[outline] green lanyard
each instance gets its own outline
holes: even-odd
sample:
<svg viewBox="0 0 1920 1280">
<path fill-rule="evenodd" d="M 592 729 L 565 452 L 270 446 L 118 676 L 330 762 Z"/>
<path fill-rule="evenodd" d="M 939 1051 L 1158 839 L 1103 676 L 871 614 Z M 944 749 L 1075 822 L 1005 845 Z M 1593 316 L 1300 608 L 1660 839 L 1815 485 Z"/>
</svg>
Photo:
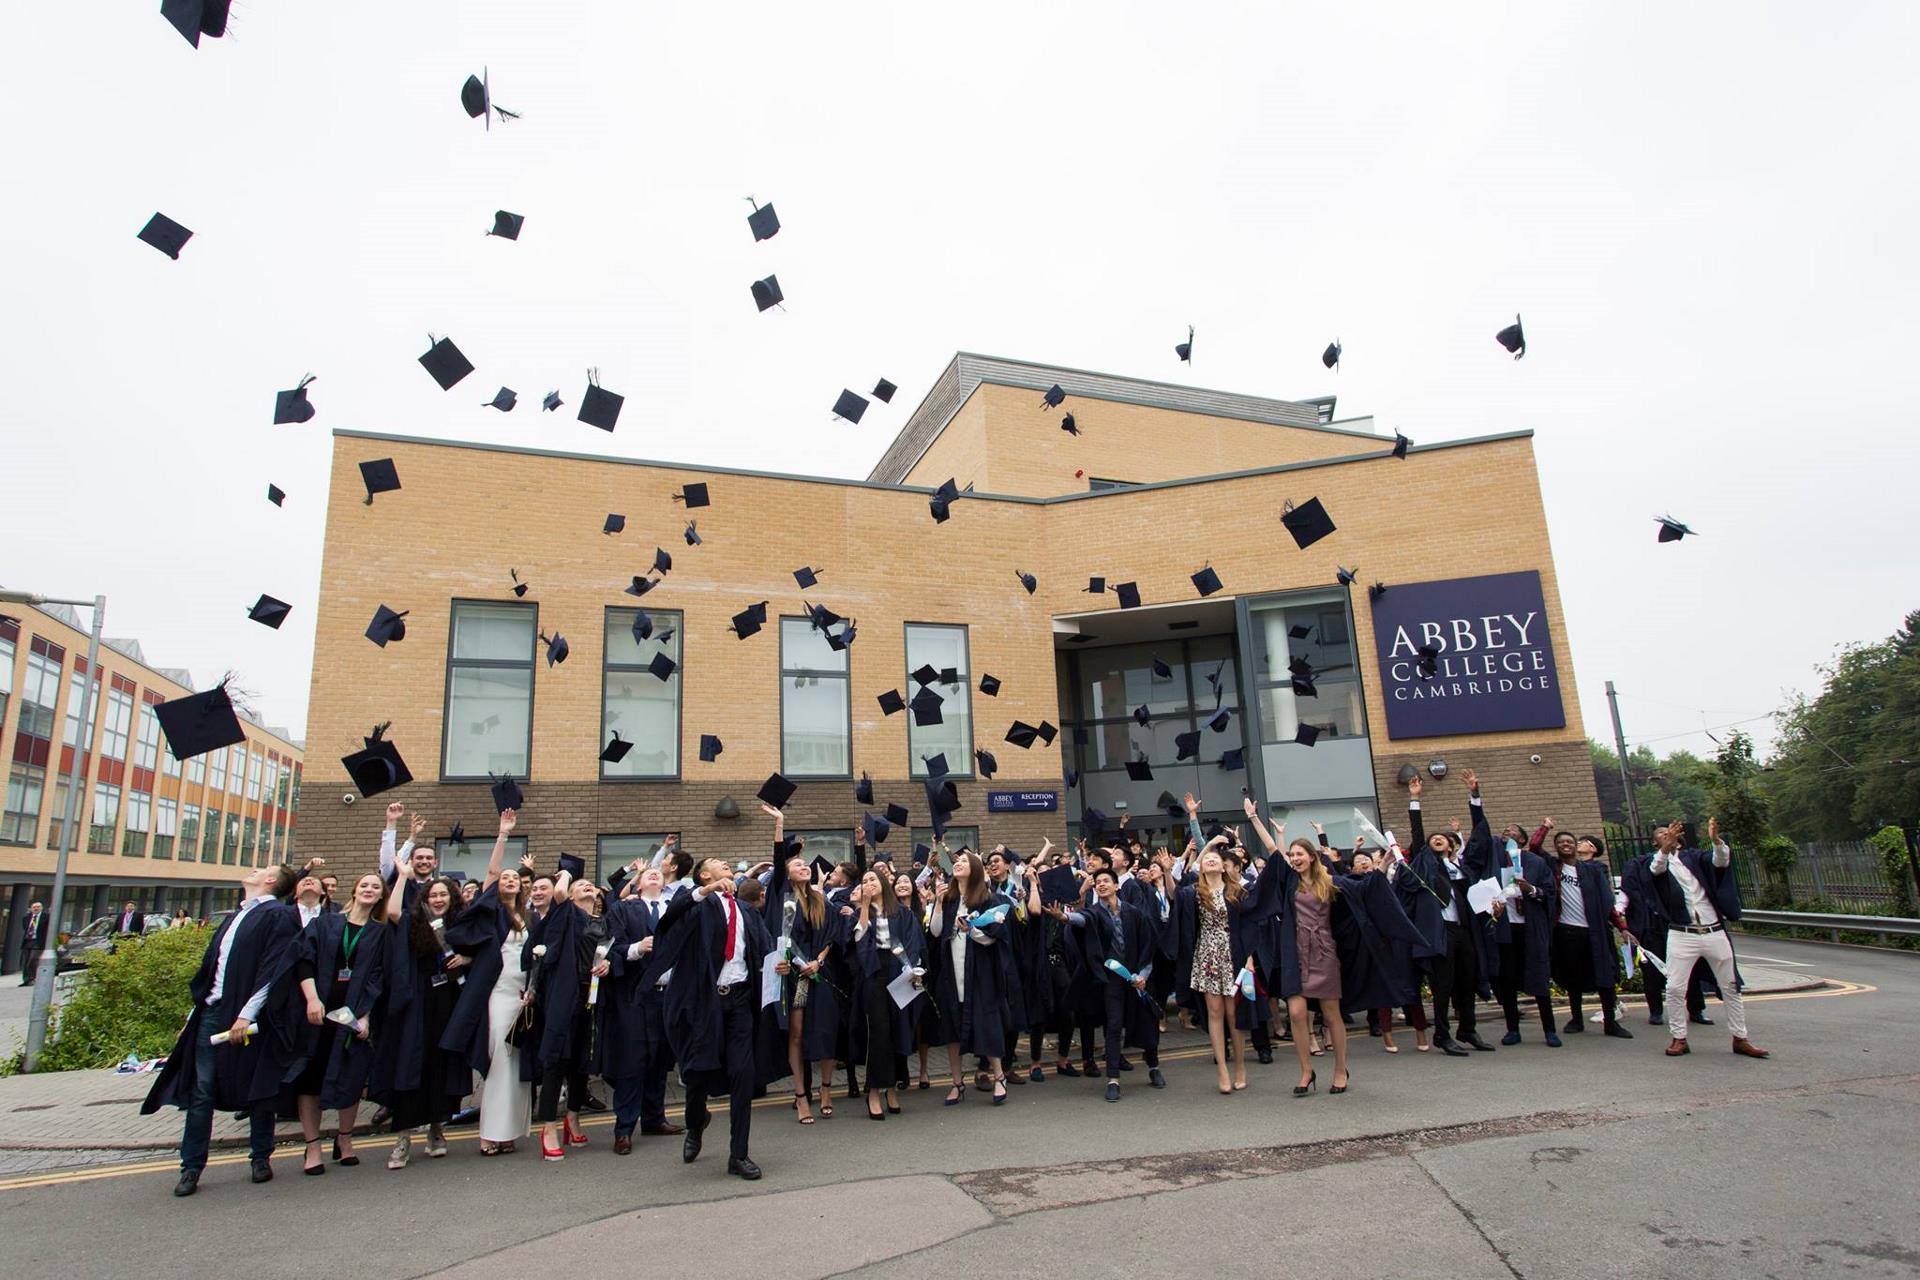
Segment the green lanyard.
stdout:
<svg viewBox="0 0 1920 1280">
<path fill-rule="evenodd" d="M 348 921 L 344 927 L 344 934 L 342 943 L 343 963 L 342 967 L 350 970 L 352 966 L 352 959 L 358 943 L 364 931 L 364 926 L 357 926 Z"/>
</svg>

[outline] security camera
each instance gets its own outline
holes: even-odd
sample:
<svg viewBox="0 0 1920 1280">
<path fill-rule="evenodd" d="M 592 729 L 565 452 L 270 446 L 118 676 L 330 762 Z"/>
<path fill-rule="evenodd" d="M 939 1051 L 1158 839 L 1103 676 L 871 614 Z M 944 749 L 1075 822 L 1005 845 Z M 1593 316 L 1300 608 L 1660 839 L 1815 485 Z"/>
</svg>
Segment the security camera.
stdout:
<svg viewBox="0 0 1920 1280">
<path fill-rule="evenodd" d="M 344 793 L 340 801 L 345 805 L 352 806 L 356 801 L 356 796 L 352 793 Z"/>
<path fill-rule="evenodd" d="M 1536 766 L 1542 764 L 1542 757 L 1538 754 L 1532 754 L 1529 758 L 1530 763 Z"/>
</svg>

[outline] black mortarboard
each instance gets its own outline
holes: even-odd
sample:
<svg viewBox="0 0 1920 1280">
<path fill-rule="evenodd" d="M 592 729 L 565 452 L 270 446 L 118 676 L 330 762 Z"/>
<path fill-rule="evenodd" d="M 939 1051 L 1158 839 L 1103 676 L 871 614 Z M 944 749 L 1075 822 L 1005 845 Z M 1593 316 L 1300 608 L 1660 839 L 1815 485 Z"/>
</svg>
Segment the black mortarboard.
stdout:
<svg viewBox="0 0 1920 1280">
<path fill-rule="evenodd" d="M 1240 748 L 1231 748 L 1223 753 L 1219 763 L 1219 768 L 1228 771 L 1237 771 L 1245 768 L 1244 750 Z"/>
<path fill-rule="evenodd" d="M 404 640 L 406 632 L 404 619 L 409 611 L 394 611 L 384 604 L 380 604 L 372 621 L 364 633 L 368 639 L 383 649 L 388 643 Z"/>
<path fill-rule="evenodd" d="M 863 804 L 874 804 L 872 785 L 870 777 L 864 770 L 855 788 L 855 797 L 857 802 Z"/>
<path fill-rule="evenodd" d="M 692 546 L 702 545 L 702 539 L 697 530 L 697 522 L 689 520 L 683 533 L 684 539 L 687 545 Z"/>
<path fill-rule="evenodd" d="M 924 664 L 909 674 L 918 685 L 924 687 L 937 681 L 939 677 L 939 672 L 929 664 Z"/>
<path fill-rule="evenodd" d="M 1078 771 L 1070 766 L 1068 766 L 1065 771 L 1064 777 L 1065 785 L 1069 788 L 1075 787 L 1078 783 L 1079 779 L 1079 775 Z"/>
<path fill-rule="evenodd" d="M 826 640 L 830 649 L 836 652 L 844 651 L 849 648 L 856 638 L 856 628 L 853 620 L 848 619 L 840 632 L 836 633 L 830 631 L 826 633 Z"/>
<path fill-rule="evenodd" d="M 732 628 L 742 640 L 756 633 L 766 624 L 768 602 L 762 601 L 749 606 L 732 617 Z"/>
<path fill-rule="evenodd" d="M 656 551 L 651 572 L 663 574 L 672 570 L 672 556 L 662 548 L 656 546 Z"/>
<path fill-rule="evenodd" d="M 1187 341 L 1177 344 L 1174 348 L 1179 359 L 1183 362 L 1190 362 L 1194 335 L 1194 328 L 1190 324 Z"/>
<path fill-rule="evenodd" d="M 1175 738 L 1176 754 L 1176 760 L 1183 760 L 1196 757 L 1199 749 L 1200 733 L 1195 731 L 1176 734 Z"/>
<path fill-rule="evenodd" d="M 462 86 L 460 97 L 463 108 L 470 118 L 479 118 L 487 112 L 489 106 L 487 88 L 478 76 L 469 75 Z"/>
<path fill-rule="evenodd" d="M 520 788 L 510 773 L 503 775 L 496 779 L 490 771 L 488 776 L 492 781 L 491 794 L 497 812 L 503 812 L 509 809 L 517 810 L 524 805 L 524 796 Z"/>
<path fill-rule="evenodd" d="M 1282 522 L 1294 538 L 1298 548 L 1304 549 L 1334 532 L 1336 527 L 1318 498 L 1314 497 L 1299 506 L 1288 505 L 1282 515 Z"/>
<path fill-rule="evenodd" d="M 677 668 L 677 663 L 664 652 L 657 652 L 649 663 L 649 671 L 657 679 L 664 682 L 670 679 Z"/>
<path fill-rule="evenodd" d="M 1038 733 L 1034 727 L 1016 719 L 1009 728 L 1004 740 L 1024 749 L 1031 749 Z"/>
<path fill-rule="evenodd" d="M 609 894 L 617 898 L 628 881 L 631 877 L 629 868 L 623 865 L 617 868 L 606 879 L 606 889 Z"/>
<path fill-rule="evenodd" d="M 749 216 L 749 223 L 755 242 L 763 241 L 771 238 L 779 232 L 780 224 L 773 205 L 769 202 L 765 205 L 756 205 Z M 749 204 L 754 203 L 749 196 Z"/>
<path fill-rule="evenodd" d="M 363 797 L 369 798 L 412 781 L 412 776 L 394 744 L 382 737 L 390 724 L 384 723 L 376 726 L 363 741 L 363 749 L 342 758 L 341 762 Z"/>
<path fill-rule="evenodd" d="M 1077 437 L 1081 434 L 1077 426 L 1075 416 L 1071 413 L 1066 413 L 1061 420 L 1060 427 L 1064 432 Z"/>
<path fill-rule="evenodd" d="M 473 366 L 450 338 L 433 339 L 430 349 L 419 358 L 419 362 L 434 379 L 443 391 L 449 389 L 473 371 Z"/>
<path fill-rule="evenodd" d="M 501 386 L 492 400 L 486 403 L 485 407 L 492 407 L 503 412 L 510 412 L 517 406 L 517 395 L 510 387 Z"/>
<path fill-rule="evenodd" d="M 915 694 L 910 703 L 915 725 L 920 726 L 943 724 L 942 698 L 930 688 L 923 688 Z"/>
<path fill-rule="evenodd" d="M 867 844 L 876 845 L 883 843 L 890 833 L 893 826 L 887 818 L 868 813 L 863 815 L 862 825 Z"/>
<path fill-rule="evenodd" d="M 1171 680 L 1173 676 L 1171 665 L 1154 653 L 1151 657 L 1151 673 L 1153 678 L 1163 680 Z"/>
<path fill-rule="evenodd" d="M 1312 748 L 1320 734 L 1320 730 L 1316 726 L 1303 722 L 1298 725 L 1295 737 L 1295 743 Z"/>
<path fill-rule="evenodd" d="M 1181 802 L 1171 791 L 1163 790 L 1157 799 L 1156 804 L 1171 816 L 1178 817 L 1185 811 Z"/>
<path fill-rule="evenodd" d="M 1137 782 L 1146 782 L 1153 780 L 1153 774 L 1148 762 L 1144 760 L 1131 760 L 1126 763 L 1126 771 L 1130 780 Z"/>
<path fill-rule="evenodd" d="M 1515 324 L 1504 328 L 1495 335 L 1497 340 L 1516 360 L 1524 356 L 1526 348 L 1525 338 L 1520 316 L 1516 314 Z"/>
<path fill-rule="evenodd" d="M 843 389 L 836 401 L 833 410 L 833 415 L 857 424 L 861 419 L 869 404 L 868 400 L 847 389 Z"/>
<path fill-rule="evenodd" d="M 641 597 L 658 585 L 658 580 L 641 575 L 633 575 L 629 585 L 622 589 L 624 593 L 637 597 Z"/>
<path fill-rule="evenodd" d="M 550 391 L 543 397 L 542 404 L 543 411 L 554 411 L 563 406 L 564 402 L 556 389 Z"/>
<path fill-rule="evenodd" d="M 580 856 L 563 852 L 558 855 L 557 862 L 557 872 L 566 874 L 577 880 L 585 874 L 585 860 Z"/>
<path fill-rule="evenodd" d="M 1395 441 L 1391 455 L 1397 459 L 1405 459 L 1412 441 L 1397 430 L 1395 434 Z"/>
<path fill-rule="evenodd" d="M 455 844 L 464 844 L 466 839 L 463 824 L 456 822 L 451 825 L 448 837 L 449 842 Z"/>
<path fill-rule="evenodd" d="M 374 496 L 382 492 L 397 491 L 401 488 L 396 466 L 390 457 L 358 463 L 367 493 L 366 504 L 371 506 Z"/>
<path fill-rule="evenodd" d="M 896 803 L 889 803 L 885 809 L 885 817 L 888 822 L 897 826 L 903 826 L 908 823 L 910 816 L 908 809 L 904 806 Z"/>
<path fill-rule="evenodd" d="M 1418 652 L 1417 671 L 1423 679 L 1432 679 L 1437 673 L 1437 664 L 1440 651 L 1438 645 L 1429 643 L 1419 647 Z"/>
<path fill-rule="evenodd" d="M 1296 676 L 1306 677 L 1311 675 L 1313 670 L 1310 662 L 1304 655 L 1295 655 L 1290 657 L 1288 666 L 1291 673 Z"/>
<path fill-rule="evenodd" d="M 511 240 L 517 240 L 524 221 L 524 216 L 499 209 L 495 214 L 493 228 L 486 234 Z"/>
<path fill-rule="evenodd" d="M 1291 678 L 1291 688 L 1294 694 L 1303 697 L 1312 697 L 1317 696 L 1317 688 L 1309 676 L 1301 675 L 1296 675 Z"/>
<path fill-rule="evenodd" d="M 998 770 L 998 763 L 992 753 L 984 749 L 976 749 L 975 756 L 979 772 L 984 778 L 991 779 Z"/>
<path fill-rule="evenodd" d="M 698 758 L 703 762 L 712 763 L 723 753 L 723 742 L 718 736 L 709 734 L 701 734 L 698 750 Z"/>
<path fill-rule="evenodd" d="M 878 695 L 878 704 L 885 715 L 895 714 L 904 709 L 905 703 L 900 693 L 894 689 L 890 689 Z"/>
<path fill-rule="evenodd" d="M 603 526 L 603 533 L 611 535 L 623 532 L 626 524 L 626 517 L 620 513 L 610 513 L 606 516 Z"/>
<path fill-rule="evenodd" d="M 634 744 L 621 738 L 617 730 L 614 730 L 610 741 L 604 746 L 599 756 L 600 760 L 607 763 L 618 763 L 626 757 Z"/>
<path fill-rule="evenodd" d="M 202 35 L 214 38 L 222 37 L 225 33 L 231 0 L 162 0 L 161 13 L 189 43 L 196 48 Z"/>
<path fill-rule="evenodd" d="M 194 233 L 163 214 L 156 212 L 138 234 L 137 238 L 164 253 L 171 258 L 177 260 L 181 250 Z"/>
<path fill-rule="evenodd" d="M 766 278 L 752 282 L 750 286 L 750 292 L 759 312 L 763 312 L 783 302 L 784 294 L 777 280 L 777 275 L 771 274 Z"/>
<path fill-rule="evenodd" d="M 603 388 L 597 382 L 597 371 L 589 371 L 589 383 L 584 393 L 577 415 L 577 420 L 607 432 L 614 430 L 624 402 L 624 397 Z"/>
<path fill-rule="evenodd" d="M 306 388 L 315 375 L 304 375 L 294 389 L 277 392 L 273 421 L 275 425 L 302 423 L 310 421 L 316 412 L 307 395 Z"/>
<path fill-rule="evenodd" d="M 1037 579 L 1035 575 L 1016 569 L 1016 576 L 1030 596 L 1037 590 Z"/>
<path fill-rule="evenodd" d="M 946 777 L 951 770 L 944 753 L 937 753 L 933 756 L 923 758 L 923 762 L 926 766 L 929 779 L 938 779 Z"/>
<path fill-rule="evenodd" d="M 1206 727 L 1217 733 L 1225 732 L 1231 721 L 1232 711 L 1223 707 L 1216 710 L 1206 722 Z"/>
<path fill-rule="evenodd" d="M 249 618 L 277 631 L 288 614 L 291 606 L 285 602 L 263 593 L 249 611 Z"/>
<path fill-rule="evenodd" d="M 757 793 L 757 798 L 777 809 L 784 808 L 797 789 L 795 784 L 777 772 L 769 776 Z"/>
<path fill-rule="evenodd" d="M 671 495 L 672 501 L 683 502 L 689 510 L 710 505 L 710 497 L 707 483 L 702 482 L 686 484 L 682 490 Z"/>
<path fill-rule="evenodd" d="M 811 567 L 803 567 L 793 571 L 793 575 L 800 588 L 807 589 L 816 585 L 820 571 Z"/>
<path fill-rule="evenodd" d="M 1117 596 L 1121 608 L 1126 609 L 1136 608 L 1140 606 L 1141 602 L 1140 592 L 1135 581 L 1116 584 L 1113 589 Z"/>
<path fill-rule="evenodd" d="M 183 760 L 247 740 L 224 683 L 211 689 L 164 702 L 155 706 L 154 711 L 165 734 L 170 752 L 176 760 Z"/>
<path fill-rule="evenodd" d="M 564 637 L 556 631 L 550 638 L 543 633 L 538 638 L 547 645 L 546 657 L 550 668 L 564 662 L 570 653 L 570 646 Z"/>
<path fill-rule="evenodd" d="M 1656 517 L 1660 527 L 1656 538 L 1659 543 L 1675 542 L 1695 533 L 1689 526 L 1669 516 Z"/>
<path fill-rule="evenodd" d="M 949 517 L 951 503 L 957 499 L 959 492 L 955 479 L 950 478 L 938 487 L 929 503 L 930 512 L 936 523 L 945 523 Z"/>
<path fill-rule="evenodd" d="M 979 691 L 985 696 L 997 696 L 1001 686 L 1001 681 L 996 677 L 990 674 L 983 674 L 979 683 Z"/>
<path fill-rule="evenodd" d="M 1081 817 L 1083 828 L 1090 833 L 1096 834 L 1104 830 L 1107 819 L 1106 813 L 1094 807 L 1088 807 L 1083 810 Z"/>
<path fill-rule="evenodd" d="M 960 683 L 957 667 L 942 667 L 938 673 L 938 682 L 949 685 L 955 685 Z"/>
<path fill-rule="evenodd" d="M 281 490 L 277 485 L 270 483 L 268 489 L 267 498 L 273 505 L 281 506 L 286 496 L 285 491 Z"/>
<path fill-rule="evenodd" d="M 1337 582 L 1343 586 L 1350 586 L 1355 582 L 1357 575 L 1357 569 L 1350 569 L 1343 566 L 1337 568 Z"/>
<path fill-rule="evenodd" d="M 882 378 L 876 384 L 872 392 L 872 397 L 884 403 L 890 403 L 898 388 L 887 379 Z"/>
<path fill-rule="evenodd" d="M 1289 627 L 1289 637 L 1293 639 L 1304 639 L 1310 636 L 1311 632 L 1311 627 L 1299 624 L 1295 624 Z"/>
<path fill-rule="evenodd" d="M 1059 730 L 1048 721 L 1044 720 L 1036 728 L 1036 734 L 1046 745 L 1051 745 L 1057 736 Z"/>
<path fill-rule="evenodd" d="M 1085 593 L 1103 595 L 1106 590 L 1106 582 L 1103 576 L 1091 576 Z"/>
<path fill-rule="evenodd" d="M 912 861 L 916 867 L 925 867 L 928 863 L 932 852 L 930 846 L 920 843 L 915 846 L 912 856 Z"/>
<path fill-rule="evenodd" d="M 929 779 L 926 786 L 930 806 L 936 815 L 947 815 L 957 811 L 961 807 L 956 786 L 950 779 L 943 776 L 937 781 Z"/>
<path fill-rule="evenodd" d="M 1341 358 L 1342 348 L 1341 343 L 1337 340 L 1328 344 L 1322 355 L 1322 362 L 1324 367 L 1330 369 L 1336 369 Z"/>
<path fill-rule="evenodd" d="M 1373 585 L 1368 588 L 1369 595 L 1369 599 L 1375 601 L 1388 592 L 1388 588 L 1384 581 L 1377 580 Z"/>
<path fill-rule="evenodd" d="M 823 856 L 817 854 L 809 865 L 814 875 L 816 886 L 823 882 L 833 872 L 835 864 Z"/>
<path fill-rule="evenodd" d="M 1148 727 L 1151 723 L 1151 718 L 1148 706 L 1143 704 L 1132 711 L 1132 718 L 1143 727 Z"/>
<path fill-rule="evenodd" d="M 1038 882 L 1043 906 L 1077 902 L 1081 896 L 1078 878 L 1072 866 L 1060 865 L 1051 867 L 1039 875 Z"/>
<path fill-rule="evenodd" d="M 1047 408 L 1054 408 L 1063 403 L 1066 396 L 1064 389 L 1058 384 L 1054 384 L 1044 393 L 1043 406 Z"/>
<path fill-rule="evenodd" d="M 1223 589 L 1223 585 L 1216 571 L 1209 567 L 1203 567 L 1203 569 L 1193 574 L 1190 579 L 1201 597 L 1207 597 Z"/>
</svg>

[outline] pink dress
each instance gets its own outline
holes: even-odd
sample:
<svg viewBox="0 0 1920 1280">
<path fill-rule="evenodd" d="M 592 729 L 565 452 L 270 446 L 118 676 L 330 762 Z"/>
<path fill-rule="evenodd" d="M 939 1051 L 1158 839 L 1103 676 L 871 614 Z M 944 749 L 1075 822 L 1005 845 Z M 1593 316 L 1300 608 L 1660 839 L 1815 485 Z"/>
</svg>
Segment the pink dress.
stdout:
<svg viewBox="0 0 1920 1280">
<path fill-rule="evenodd" d="M 1340 969 L 1330 926 L 1330 902 L 1322 902 L 1303 884 L 1296 892 L 1294 903 L 1296 953 L 1301 985 L 1300 995 L 1309 999 L 1339 999 L 1342 994 Z"/>
</svg>

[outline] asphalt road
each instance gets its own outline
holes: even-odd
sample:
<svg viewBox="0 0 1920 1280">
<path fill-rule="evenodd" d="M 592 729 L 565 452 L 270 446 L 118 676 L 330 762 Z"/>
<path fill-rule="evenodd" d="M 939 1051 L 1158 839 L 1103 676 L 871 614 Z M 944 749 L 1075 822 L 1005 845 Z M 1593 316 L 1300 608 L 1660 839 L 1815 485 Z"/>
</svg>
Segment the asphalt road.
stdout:
<svg viewBox="0 0 1920 1280">
<path fill-rule="evenodd" d="M 172 1169 L 148 1163 L 0 1180 L 0 1269 L 77 1275 L 203 1276 L 210 1267 L 271 1276 L 514 1275 L 561 1260 L 686 1277 L 774 1268 L 781 1275 L 1141 1274 L 1144 1267 L 1194 1274 L 1320 1268 L 1345 1276 L 1920 1276 L 1920 1235 L 1910 1193 L 1920 1178 L 1920 956 L 1753 939 L 1742 950 L 1835 979 L 1835 991 L 1763 998 L 1749 1007 L 1754 1039 L 1776 1052 L 1765 1064 L 1733 1058 L 1722 1027 L 1696 1028 L 1692 1056 L 1666 1060 L 1663 1035 L 1637 1015 L 1631 1043 L 1583 1035 L 1556 1052 L 1537 1042 L 1457 1061 L 1356 1038 L 1351 1094 L 1318 1096 L 1294 1101 L 1291 1057 L 1254 1071 L 1252 1089 L 1227 1099 L 1215 1094 L 1204 1054 L 1169 1061 L 1167 1092 L 1131 1086 L 1119 1106 L 1103 1103 L 1098 1081 L 1053 1080 L 1015 1090 L 1002 1109 L 972 1091 L 960 1108 L 940 1108 L 938 1091 L 909 1094 L 906 1114 L 872 1125 L 859 1104 L 840 1104 L 835 1118 L 803 1129 L 776 1103 L 756 1111 L 753 1151 L 768 1177 L 750 1185 L 724 1175 L 724 1128 L 710 1130 L 708 1153 L 692 1168 L 679 1163 L 677 1139 L 647 1139 L 630 1158 L 612 1156 L 607 1129 L 557 1167 L 529 1155 L 483 1161 L 469 1136 L 445 1159 L 387 1172 L 384 1144 L 365 1141 L 366 1165 L 302 1179 L 296 1150 L 277 1160 L 275 1182 L 255 1188 L 231 1156 L 210 1168 L 198 1197 L 174 1201 Z"/>
</svg>

